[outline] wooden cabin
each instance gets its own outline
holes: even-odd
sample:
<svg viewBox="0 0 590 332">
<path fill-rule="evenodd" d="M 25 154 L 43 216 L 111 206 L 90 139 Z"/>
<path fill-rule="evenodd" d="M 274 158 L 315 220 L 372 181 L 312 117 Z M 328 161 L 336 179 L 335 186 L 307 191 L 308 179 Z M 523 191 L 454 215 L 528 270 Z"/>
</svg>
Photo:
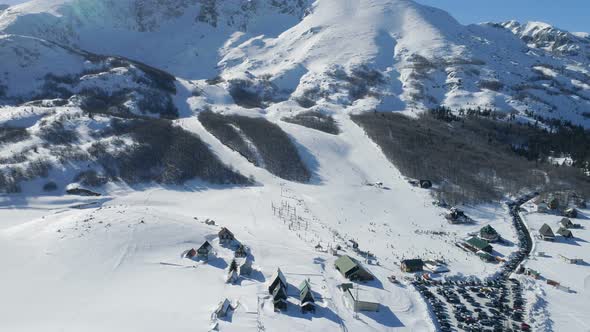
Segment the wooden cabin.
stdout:
<svg viewBox="0 0 590 332">
<path fill-rule="evenodd" d="M 277 310 L 286 310 L 287 308 L 287 295 L 286 288 L 280 286 L 275 288 L 271 294 L 272 296 L 274 309 Z"/>
<path fill-rule="evenodd" d="M 212 246 L 208 241 L 206 241 L 197 249 L 197 253 L 199 257 L 203 258 L 207 258 L 209 255 L 213 247 Z"/>
<path fill-rule="evenodd" d="M 304 280 L 299 286 L 300 300 L 300 307 L 302 313 L 311 312 L 315 312 L 315 299 L 312 292 L 310 284 L 308 280 Z"/>
<path fill-rule="evenodd" d="M 483 240 L 487 242 L 494 242 L 499 241 L 500 237 L 497 231 L 490 225 L 486 225 L 480 229 L 479 237 Z"/>
<path fill-rule="evenodd" d="M 343 255 L 336 260 L 335 264 L 335 268 L 346 278 L 350 280 L 367 281 L 374 280 L 374 276 L 367 270 L 356 260 L 347 255 Z"/>
<path fill-rule="evenodd" d="M 288 286 L 286 279 L 279 267 L 276 272 L 273 275 L 270 280 L 270 283 L 268 289 L 269 293 L 272 294 L 278 286 L 279 287 L 283 288 L 286 290 Z"/>
<path fill-rule="evenodd" d="M 562 227 L 560 227 L 556 233 L 566 238 L 573 238 L 573 233 L 569 229 Z"/>
<path fill-rule="evenodd" d="M 231 231 L 224 227 L 218 232 L 218 235 L 220 243 L 225 243 L 230 242 L 235 240 L 235 236 L 234 235 Z"/>
<path fill-rule="evenodd" d="M 191 248 L 191 249 L 187 251 L 184 257 L 187 258 L 191 259 L 197 255 L 197 251 L 193 248 Z"/>
<path fill-rule="evenodd" d="M 424 267 L 424 263 L 422 259 L 409 259 L 405 260 L 401 260 L 400 267 L 401 271 L 410 273 L 422 271 Z"/>
<path fill-rule="evenodd" d="M 539 235 L 542 240 L 549 241 L 553 241 L 555 240 L 555 236 L 550 226 L 546 224 L 543 224 L 539 231 Z"/>
</svg>

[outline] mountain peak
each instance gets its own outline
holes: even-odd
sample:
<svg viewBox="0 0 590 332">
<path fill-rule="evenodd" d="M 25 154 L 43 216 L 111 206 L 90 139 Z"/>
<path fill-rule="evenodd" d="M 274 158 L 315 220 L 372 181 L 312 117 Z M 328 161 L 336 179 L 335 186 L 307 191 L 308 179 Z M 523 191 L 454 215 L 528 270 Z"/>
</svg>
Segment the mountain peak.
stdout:
<svg viewBox="0 0 590 332">
<path fill-rule="evenodd" d="M 320 0 L 239 0 L 107 0 L 98 2 L 87 0 L 38 0 L 13 7 L 0 17 L 0 31 L 9 34 L 29 36 L 97 54 L 121 56 L 142 62 L 188 80 L 218 82 L 220 88 L 235 91 L 236 86 L 260 94 L 266 102 L 254 104 L 266 107 L 272 102 L 297 101 L 307 106 L 318 105 L 345 107 L 354 110 L 418 111 L 443 105 L 454 108 L 479 107 L 519 113 L 533 111 L 544 117 L 567 119 L 579 123 L 588 123 L 588 118 L 583 116 L 590 109 L 590 78 L 587 72 L 590 51 L 587 39 L 541 22 L 520 23 L 516 21 L 495 24 L 462 26 L 447 12 L 408 0 L 358 0 L 342 1 Z M 556 112 L 559 107 L 568 111 Z"/>
<path fill-rule="evenodd" d="M 533 21 L 522 24 L 515 21 L 508 21 L 500 25 L 509 30 L 520 38 L 530 47 L 544 50 L 556 55 L 564 55 L 577 57 L 585 62 L 590 54 L 590 47 L 587 41 L 587 34 L 573 33 L 557 28 L 547 23 L 543 22 Z"/>
</svg>

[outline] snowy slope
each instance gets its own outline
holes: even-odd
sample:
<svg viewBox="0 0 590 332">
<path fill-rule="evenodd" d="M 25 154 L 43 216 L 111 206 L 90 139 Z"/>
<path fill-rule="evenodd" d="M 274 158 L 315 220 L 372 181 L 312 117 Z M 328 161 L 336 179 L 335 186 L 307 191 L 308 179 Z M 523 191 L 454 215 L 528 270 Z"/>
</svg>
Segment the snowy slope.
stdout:
<svg viewBox="0 0 590 332">
<path fill-rule="evenodd" d="M 397 286 L 388 282 L 386 277 L 394 273 L 400 280 L 410 275 L 399 271 L 399 259 L 411 257 L 438 258 L 446 260 L 454 274 L 474 275 L 483 278 L 494 274 L 501 266 L 484 263 L 476 256 L 458 249 L 454 244 L 477 227 L 449 226 L 442 215 L 444 211 L 431 205 L 428 192 L 410 186 L 386 160 L 377 147 L 346 117 L 338 117 L 344 134 L 335 136 L 283 123 L 279 124 L 307 148 L 307 164 L 315 164 L 316 183 L 308 185 L 285 182 L 254 166 L 238 154 L 222 145 L 193 118 L 178 120 L 179 125 L 197 134 L 210 145 L 223 162 L 252 173 L 265 186 L 231 189 L 194 181 L 178 187 L 112 188 L 109 195 L 81 210 L 71 207 L 96 200 L 91 198 L 15 195 L 4 198 L 0 212 L 3 220 L 18 220 L 0 227 L 0 256 L 7 270 L 0 286 L 5 300 L 0 307 L 4 316 L 1 325 L 11 330 L 34 331 L 41 325 L 47 331 L 100 330 L 207 330 L 214 307 L 224 297 L 241 304 L 230 320 L 221 322 L 221 331 L 250 331 L 261 325 L 269 331 L 316 331 L 320 330 L 377 331 L 403 330 L 430 331 L 434 329 L 425 305 L 410 285 Z M 346 239 L 355 239 L 363 250 L 369 250 L 376 258 L 368 267 L 380 281 L 361 286 L 361 292 L 379 300 L 383 307 L 379 313 L 362 313 L 359 320 L 345 304 L 337 285 L 345 281 L 333 268 L 334 256 L 313 250 L 316 245 L 343 245 L 346 254 L 362 259 L 345 245 Z M 286 314 L 273 313 L 266 297 L 265 284 L 278 266 L 285 272 L 288 282 L 295 287 L 305 278 L 310 278 L 320 309 L 313 315 L 300 315 L 295 295 Z M 231 252 L 218 246 L 216 236 L 219 226 L 206 226 L 202 221 L 211 217 L 221 226 L 226 226 L 251 250 L 258 273 L 234 286 L 224 284 L 225 269 L 231 260 Z M 507 211 L 497 206 L 467 211 L 482 225 L 490 223 L 508 239 L 516 241 Z M 211 240 L 218 255 L 207 266 L 178 257 L 183 251 L 200 245 L 206 239 Z M 289 225 L 273 214 L 272 205 L 291 204 L 301 218 L 299 223 Z M 517 248 L 513 245 L 497 249 L 506 257 Z M 370 187 L 364 183 L 380 181 L 390 189 Z M 25 299 L 33 294 L 37 299 L 33 304 Z"/>
<path fill-rule="evenodd" d="M 587 61 L 590 54 L 590 40 L 587 33 L 573 33 L 558 29 L 548 24 L 541 22 L 530 22 L 523 24 L 514 21 L 510 21 L 501 24 L 507 29 L 511 31 L 529 45 L 530 47 L 542 49 L 558 55 L 566 55 L 579 58 L 583 61 Z"/>
<path fill-rule="evenodd" d="M 36 38 L 11 35 L 0 35 L 0 55 L 3 59 L 2 64 L 2 82 L 0 85 L 4 86 L 4 96 L 28 96 L 42 89 L 43 79 L 48 73 L 58 73 L 62 75 L 66 75 L 82 71 L 84 60 L 82 56 L 50 43 Z"/>
<path fill-rule="evenodd" d="M 533 303 L 531 314 L 535 319 L 535 325 L 540 330 L 552 330 L 556 331 L 569 330 L 583 330 L 588 329 L 587 304 L 584 300 L 590 293 L 590 274 L 588 270 L 590 259 L 588 241 L 590 234 L 587 215 L 590 211 L 583 209 L 579 218 L 571 218 L 572 222 L 582 225 L 583 229 L 571 229 L 574 238 L 568 239 L 558 236 L 556 242 L 550 242 L 538 240 L 535 247 L 535 257 L 525 265 L 541 273 L 542 278 L 536 281 L 529 279 L 527 283 L 528 292 Z M 536 213 L 534 205 L 530 204 L 525 215 L 526 221 L 533 234 L 538 233 L 538 229 L 544 224 L 548 224 L 556 233 L 559 226 L 560 216 L 548 214 Z M 545 280 L 553 280 L 570 289 L 569 293 L 547 284 Z M 582 259 L 584 263 L 578 264 L 568 264 L 562 257 Z M 537 253 L 546 253 L 541 256 Z"/>
<path fill-rule="evenodd" d="M 33 36 L 101 54 L 119 55 L 139 60 L 187 79 L 209 79 L 219 75 L 227 80 L 245 80 L 256 86 L 270 83 L 277 100 L 309 100 L 313 103 L 339 105 L 348 108 L 414 111 L 443 104 L 456 108 L 478 106 L 512 112 L 532 111 L 543 117 L 561 119 L 588 125 L 588 118 L 582 115 L 590 109 L 590 75 L 588 65 L 588 38 L 581 34 L 573 34 L 539 23 L 520 24 L 516 22 L 463 27 L 447 13 L 406 0 L 286 1 L 191 1 L 187 0 L 137 1 L 37 0 L 10 8 L 0 16 L 0 32 Z"/>
<path fill-rule="evenodd" d="M 462 207 L 477 222 L 473 225 L 448 225 L 442 208 L 434 206 L 429 191 L 411 186 L 363 131 L 350 120 L 349 113 L 376 110 L 415 113 L 433 106 L 484 107 L 519 113 L 525 121 L 532 114 L 590 125 L 590 73 L 585 34 L 571 34 L 534 22 L 462 26 L 447 13 L 406 0 L 35 0 L 0 11 L 0 129 L 15 137 L 0 143 L 0 184 L 10 193 L 0 195 L 0 261 L 3 267 L 0 285 L 0 330 L 19 331 L 163 331 L 208 331 L 215 306 L 225 297 L 239 306 L 231 318 L 219 321 L 220 331 L 391 331 L 433 331 L 435 327 L 425 303 L 404 278 L 414 276 L 400 272 L 399 261 L 405 258 L 441 259 L 447 263 L 453 277 L 489 278 L 501 270 L 502 264 L 489 264 L 455 245 L 484 225 L 491 224 L 508 242 L 494 246 L 496 256 L 507 258 L 518 250 L 516 233 L 506 208 L 501 203 Z M 267 119 L 289 136 L 311 175 L 309 183 L 288 182 L 255 165 L 211 134 L 197 119 L 202 110 Z M 376 256 L 367 267 L 379 280 L 359 287 L 382 305 L 380 313 L 362 313 L 357 317 L 346 305 L 336 285 L 345 281 L 333 267 L 335 257 L 313 248 L 340 245 L 359 261 L 364 258 L 346 245 L 356 239 L 361 249 Z M 183 150 L 187 136 L 200 140 L 207 151 L 191 160 L 210 158 L 255 181 L 245 187 L 202 181 L 213 172 L 207 167 L 190 181 L 158 182 L 164 166 L 173 177 L 181 172 L 166 156 L 191 155 L 192 149 Z M 112 182 L 94 189 L 104 195 L 98 198 L 65 195 L 66 185 L 79 184 L 78 173 L 91 170 L 106 174 L 113 156 L 123 159 L 139 151 L 130 168 L 135 171 L 152 159 L 168 161 L 148 170 L 147 181 Z M 567 324 L 562 302 L 549 289 L 531 309 L 536 320 L 555 317 L 556 327 L 575 328 L 590 325 L 585 309 L 590 305 L 579 278 L 570 279 L 578 294 L 568 294 L 581 310 L 573 313 L 579 324 Z M 216 241 L 219 226 L 227 226 L 251 251 L 257 273 L 233 286 L 223 281 L 233 254 Z M 281 118 L 312 109 L 333 116 L 342 132 L 337 136 L 286 122 Z M 272 311 L 265 284 L 279 266 L 289 281 L 290 308 L 282 314 Z M 296 286 L 307 277 L 317 295 L 319 309 L 313 316 L 299 313 Z M 180 258 L 181 252 L 200 245 L 210 239 L 217 254 L 208 264 Z M 125 121 L 155 121 L 140 137 L 121 130 Z M 298 214 L 288 221 L 274 213 L 272 207 L 289 206 Z M 143 150 L 152 128 L 151 145 L 171 141 L 172 150 Z M 166 141 L 162 128 L 183 133 Z M 386 280 L 391 274 L 404 282 L 398 286 Z M 18 191 L 8 179 L 22 179 Z M 43 190 L 50 181 L 60 190 Z M 205 225 L 205 218 L 215 219 L 217 226 Z"/>
<path fill-rule="evenodd" d="M 269 4 L 265 1 L 207 1 L 199 2 L 192 0 L 143 1 L 133 0 L 117 1 L 59 0 L 38 0 L 15 6 L 2 15 L 0 28 L 6 32 L 15 34 L 32 35 L 101 54 L 116 54 L 143 61 L 179 75 L 210 77 L 215 75 L 219 49 L 223 47 L 229 38 L 247 28 L 252 31 L 246 38 L 260 34 L 279 33 L 286 27 L 296 23 L 302 13 L 300 1 L 279 1 L 274 4 Z"/>
</svg>

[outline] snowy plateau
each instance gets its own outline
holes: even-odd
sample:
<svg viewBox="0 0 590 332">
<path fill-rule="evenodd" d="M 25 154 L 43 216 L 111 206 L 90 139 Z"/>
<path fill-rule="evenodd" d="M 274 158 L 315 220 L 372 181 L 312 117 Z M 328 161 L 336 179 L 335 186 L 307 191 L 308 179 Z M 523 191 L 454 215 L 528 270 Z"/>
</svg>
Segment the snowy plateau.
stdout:
<svg viewBox="0 0 590 332">
<path fill-rule="evenodd" d="M 0 6 L 0 331 L 466 331 L 590 331 L 590 210 L 573 188 L 559 198 L 533 188 L 508 193 L 499 200 L 455 204 L 468 221 L 457 222 L 436 193 L 442 183 L 409 178 L 360 123 L 357 116 L 395 113 L 416 120 L 433 108 L 490 110 L 523 125 L 555 120 L 590 130 L 590 35 L 567 32 L 541 22 L 521 23 L 514 21 L 463 26 L 446 12 L 407 0 L 34 0 L 16 6 Z M 489 224 L 501 237 L 489 254 L 469 248 L 467 240 Z M 350 281 L 342 267 L 349 263 L 373 276 L 371 281 Z M 421 259 L 427 263 L 422 272 L 402 272 L 407 259 Z M 571 155 L 552 156 L 563 170 L 578 162 Z M 559 230 L 564 212 L 570 217 L 572 237 Z M 544 223 L 555 232 L 555 242 L 543 240 Z M 227 240 L 217 234 L 225 227 L 235 239 Z M 560 208 L 545 208 L 559 200 Z M 304 313 L 304 303 L 314 309 Z"/>
</svg>

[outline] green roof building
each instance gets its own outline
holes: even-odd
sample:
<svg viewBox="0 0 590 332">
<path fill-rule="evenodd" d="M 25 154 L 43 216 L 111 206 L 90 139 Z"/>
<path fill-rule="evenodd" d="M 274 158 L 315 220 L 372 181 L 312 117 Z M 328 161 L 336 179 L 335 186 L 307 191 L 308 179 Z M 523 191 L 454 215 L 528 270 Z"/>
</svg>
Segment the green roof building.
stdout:
<svg viewBox="0 0 590 332">
<path fill-rule="evenodd" d="M 268 288 L 270 294 L 272 294 L 277 287 L 287 289 L 288 285 L 285 277 L 279 267 L 277 270 L 273 275 L 271 278 L 271 280 L 270 284 Z"/>
<path fill-rule="evenodd" d="M 546 241 L 553 241 L 555 238 L 555 236 L 550 226 L 546 224 L 543 224 L 539 231 L 540 238 Z"/>
<path fill-rule="evenodd" d="M 562 218 L 562 221 L 561 219 L 560 224 L 561 226 L 569 229 L 570 228 L 574 228 L 574 225 L 572 221 L 568 218 Z"/>
<path fill-rule="evenodd" d="M 311 287 L 308 280 L 304 280 L 299 286 L 300 298 L 300 303 L 301 311 L 304 313 L 310 311 L 315 311 L 315 299 L 312 292 Z"/>
<path fill-rule="evenodd" d="M 283 310 L 287 309 L 287 293 L 285 288 L 283 287 L 276 287 L 271 294 L 272 295 L 273 303 L 275 310 Z"/>
<path fill-rule="evenodd" d="M 497 231 L 491 226 L 487 225 L 482 228 L 481 228 L 479 236 L 482 240 L 484 240 L 488 242 L 493 242 L 498 241 L 500 237 Z"/>
<path fill-rule="evenodd" d="M 568 229 L 564 227 L 560 227 L 557 232 L 560 235 L 567 238 L 573 238 L 573 233 Z"/>
<path fill-rule="evenodd" d="M 489 243 L 483 240 L 476 237 L 472 237 L 465 242 L 465 245 L 475 252 L 480 251 L 482 251 L 490 253 L 492 252 L 493 248 Z"/>
<path fill-rule="evenodd" d="M 494 256 L 487 252 L 485 252 L 481 251 L 477 253 L 477 254 L 480 258 L 481 259 L 486 262 L 495 262 L 496 260 L 496 258 Z"/>
<path fill-rule="evenodd" d="M 335 268 L 346 278 L 350 280 L 354 280 L 365 281 L 374 280 L 374 276 L 368 271 L 356 260 L 347 255 L 343 255 L 336 260 L 335 264 Z"/>
</svg>

